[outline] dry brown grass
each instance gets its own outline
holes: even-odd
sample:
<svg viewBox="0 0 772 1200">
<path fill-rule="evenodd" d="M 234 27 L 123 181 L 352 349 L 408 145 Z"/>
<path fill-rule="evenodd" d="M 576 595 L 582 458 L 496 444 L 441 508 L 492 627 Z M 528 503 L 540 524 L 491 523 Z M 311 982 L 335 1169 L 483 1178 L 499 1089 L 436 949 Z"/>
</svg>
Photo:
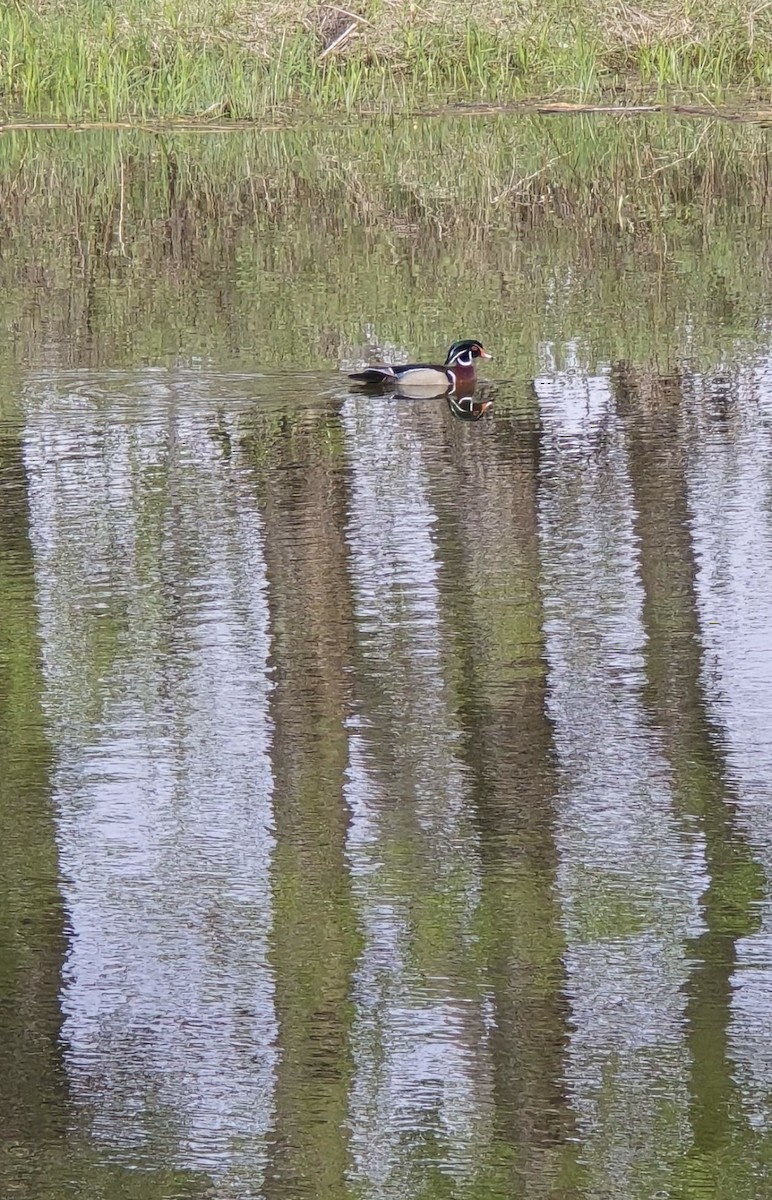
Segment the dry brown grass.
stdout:
<svg viewBox="0 0 772 1200">
<path fill-rule="evenodd" d="M 233 42 L 263 56 L 274 52 L 282 40 L 301 30 L 319 35 L 324 45 L 354 19 L 358 28 L 340 52 L 343 56 L 363 47 L 385 54 L 404 51 L 404 34 L 423 29 L 455 34 L 472 25 L 501 38 L 545 40 L 560 42 L 590 33 L 610 50 L 615 46 L 651 47 L 670 44 L 707 45 L 718 36 L 737 35 L 749 48 L 760 42 L 772 45 L 772 0 L 692 0 L 657 0 L 653 3 L 632 4 L 617 0 L 577 0 L 569 6 L 562 0 L 409 0 L 342 0 L 341 4 L 321 0 L 185 0 L 184 4 L 168 0 L 125 0 L 115 14 L 116 32 L 123 36 L 169 38 L 205 45 Z M 82 0 L 12 0 L 17 13 L 49 20 L 70 19 L 76 9 L 85 24 L 99 28 L 98 12 L 101 6 Z"/>
</svg>

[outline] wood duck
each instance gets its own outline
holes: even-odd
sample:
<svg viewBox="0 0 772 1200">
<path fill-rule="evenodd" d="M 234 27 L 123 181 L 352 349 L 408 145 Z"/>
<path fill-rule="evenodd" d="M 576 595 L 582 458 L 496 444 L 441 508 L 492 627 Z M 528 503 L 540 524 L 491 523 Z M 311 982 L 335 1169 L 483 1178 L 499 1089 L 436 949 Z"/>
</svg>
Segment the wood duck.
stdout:
<svg viewBox="0 0 772 1200">
<path fill-rule="evenodd" d="M 394 365 L 387 364 L 371 366 L 350 375 L 352 380 L 372 388 L 393 387 L 402 396 L 438 396 L 475 383 L 476 358 L 492 358 L 478 339 L 457 340 L 450 346 L 444 365 L 416 364 Z"/>
</svg>

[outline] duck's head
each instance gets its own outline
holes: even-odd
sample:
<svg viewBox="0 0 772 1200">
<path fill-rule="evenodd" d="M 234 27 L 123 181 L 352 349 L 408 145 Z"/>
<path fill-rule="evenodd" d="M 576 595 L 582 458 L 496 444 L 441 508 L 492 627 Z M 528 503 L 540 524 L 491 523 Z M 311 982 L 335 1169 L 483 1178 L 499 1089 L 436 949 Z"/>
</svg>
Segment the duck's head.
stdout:
<svg viewBox="0 0 772 1200">
<path fill-rule="evenodd" d="M 489 360 L 492 356 L 477 339 L 466 339 L 454 342 L 449 348 L 445 365 L 449 366 L 456 365 L 471 367 L 476 358 L 485 358 Z"/>
</svg>

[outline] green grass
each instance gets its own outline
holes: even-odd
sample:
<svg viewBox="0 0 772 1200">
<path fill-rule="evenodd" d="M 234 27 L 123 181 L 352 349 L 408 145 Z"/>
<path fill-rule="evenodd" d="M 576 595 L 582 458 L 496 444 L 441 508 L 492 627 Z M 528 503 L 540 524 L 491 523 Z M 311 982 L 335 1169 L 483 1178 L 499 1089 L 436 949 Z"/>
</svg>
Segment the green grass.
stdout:
<svg viewBox="0 0 772 1200">
<path fill-rule="evenodd" d="M 339 8 L 306 0 L 185 0 L 155 0 L 11 0 L 0 6 L 0 107 L 12 112 L 71 120 L 193 117 L 207 113 L 247 119 L 284 107 L 319 107 L 400 109 L 428 102 L 480 101 L 503 102 L 536 95 L 583 99 L 667 91 L 709 93 L 714 98 L 739 89 L 766 102 L 772 86 L 772 7 L 755 1 L 667 0 L 632 10 L 613 0 L 449 0 L 424 7 L 398 0 L 362 0 L 343 8 L 360 17 L 354 33 L 334 53 L 323 54 L 336 35 L 352 21 Z"/>
</svg>

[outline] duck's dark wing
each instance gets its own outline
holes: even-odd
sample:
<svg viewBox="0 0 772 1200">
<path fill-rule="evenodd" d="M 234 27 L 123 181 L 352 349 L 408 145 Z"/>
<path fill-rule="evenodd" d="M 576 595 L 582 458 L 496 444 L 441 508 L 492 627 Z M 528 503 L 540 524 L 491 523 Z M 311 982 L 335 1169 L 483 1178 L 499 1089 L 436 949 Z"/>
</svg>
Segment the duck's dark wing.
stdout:
<svg viewBox="0 0 772 1200">
<path fill-rule="evenodd" d="M 350 374 L 349 378 L 360 383 L 375 384 L 382 384 L 393 381 L 396 377 L 396 373 L 394 367 L 388 365 L 368 367 L 362 371 Z"/>
<path fill-rule="evenodd" d="M 395 365 L 387 364 L 371 366 L 348 376 L 353 380 L 366 383 L 375 383 L 390 382 L 403 379 L 409 376 L 422 375 L 428 380 L 428 375 L 433 375 L 437 380 L 441 379 L 450 380 L 450 375 L 447 367 L 434 364 L 418 363 L 408 363 Z"/>
</svg>

